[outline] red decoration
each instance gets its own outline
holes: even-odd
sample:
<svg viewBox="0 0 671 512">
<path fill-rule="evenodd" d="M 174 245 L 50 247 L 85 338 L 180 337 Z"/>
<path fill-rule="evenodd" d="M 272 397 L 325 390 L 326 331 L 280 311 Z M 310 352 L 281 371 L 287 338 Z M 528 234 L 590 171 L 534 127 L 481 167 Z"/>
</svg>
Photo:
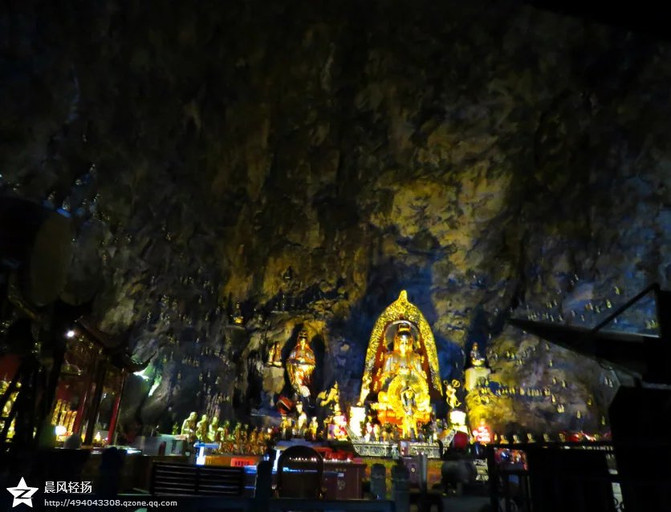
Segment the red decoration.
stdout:
<svg viewBox="0 0 671 512">
<path fill-rule="evenodd" d="M 485 426 L 484 421 L 473 431 L 473 437 L 476 442 L 483 444 L 487 444 L 491 443 L 492 439 L 492 433 L 489 427 Z"/>
</svg>

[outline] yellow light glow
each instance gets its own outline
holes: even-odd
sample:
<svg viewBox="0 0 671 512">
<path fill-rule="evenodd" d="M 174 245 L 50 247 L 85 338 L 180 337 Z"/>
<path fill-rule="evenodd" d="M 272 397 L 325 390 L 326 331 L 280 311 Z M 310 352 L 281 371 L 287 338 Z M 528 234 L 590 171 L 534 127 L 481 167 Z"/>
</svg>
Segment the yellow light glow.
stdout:
<svg viewBox="0 0 671 512">
<path fill-rule="evenodd" d="M 451 424 L 457 426 L 461 425 L 465 425 L 466 421 L 466 413 L 462 411 L 458 410 L 452 410 L 449 414 Z"/>
</svg>

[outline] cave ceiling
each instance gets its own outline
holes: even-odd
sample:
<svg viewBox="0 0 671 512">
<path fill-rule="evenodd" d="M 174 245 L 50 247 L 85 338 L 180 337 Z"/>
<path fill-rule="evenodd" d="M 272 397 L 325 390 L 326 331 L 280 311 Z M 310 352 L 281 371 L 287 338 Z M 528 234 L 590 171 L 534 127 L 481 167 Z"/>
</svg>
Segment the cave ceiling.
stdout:
<svg viewBox="0 0 671 512">
<path fill-rule="evenodd" d="M 256 375 L 271 341 L 288 341 L 303 323 L 320 337 L 322 368 L 316 377 L 324 387 L 339 379 L 344 397 L 356 397 L 368 336 L 377 316 L 404 288 L 434 329 L 443 379 L 461 378 L 465 354 L 474 340 L 484 346 L 494 373 L 506 386 L 564 386 L 567 413 L 558 414 L 555 405 L 504 404 L 497 420 L 539 426 L 550 421 L 575 426 L 576 416 L 599 425 L 612 392 L 612 372 L 504 324 L 509 314 L 588 326 L 596 324 L 610 309 L 654 281 L 668 288 L 671 277 L 671 150 L 669 145 L 671 56 L 670 44 L 616 28 L 518 3 L 388 2 L 295 5 L 253 1 L 181 3 L 103 1 L 76 6 L 18 3 L 0 15 L 0 184 L 4 192 L 70 211 L 76 225 L 75 254 L 63 299 L 75 304 L 92 300 L 92 314 L 103 331 L 127 334 L 137 359 L 153 358 L 149 370 L 158 390 L 142 403 L 144 421 L 175 420 L 196 401 L 202 410 L 214 395 L 220 403 L 260 408 L 273 400 Z M 643 330 L 651 326 L 649 306 L 632 315 L 627 328 Z M 238 301 L 245 320 L 244 335 L 230 327 L 230 316 Z"/>
</svg>

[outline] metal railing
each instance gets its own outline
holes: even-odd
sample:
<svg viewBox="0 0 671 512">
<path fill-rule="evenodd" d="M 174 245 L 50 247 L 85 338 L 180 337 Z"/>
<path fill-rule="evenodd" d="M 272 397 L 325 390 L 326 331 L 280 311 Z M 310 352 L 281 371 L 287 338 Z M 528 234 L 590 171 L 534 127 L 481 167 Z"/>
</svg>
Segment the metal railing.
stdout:
<svg viewBox="0 0 671 512">
<path fill-rule="evenodd" d="M 668 470 L 657 473 L 655 468 L 645 467 L 629 468 L 625 477 L 617 471 L 614 446 L 609 443 L 551 443 L 541 444 L 491 445 L 487 449 L 491 504 L 491 510 L 502 512 L 552 512 L 561 510 L 571 512 L 653 512 L 671 510 L 671 481 Z M 512 456 L 518 456 L 517 460 L 502 460 L 501 455 L 507 452 Z M 653 447 L 640 446 L 633 449 L 646 450 Z"/>
</svg>

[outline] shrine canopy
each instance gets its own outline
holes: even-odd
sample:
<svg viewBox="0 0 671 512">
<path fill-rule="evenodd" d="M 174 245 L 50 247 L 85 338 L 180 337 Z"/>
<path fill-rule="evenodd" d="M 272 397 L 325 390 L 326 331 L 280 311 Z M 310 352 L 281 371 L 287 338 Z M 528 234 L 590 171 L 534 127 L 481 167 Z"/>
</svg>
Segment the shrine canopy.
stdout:
<svg viewBox="0 0 671 512">
<path fill-rule="evenodd" d="M 388 306 L 378 318 L 371 333 L 367 350 L 359 402 L 361 406 L 368 396 L 380 388 L 379 381 L 382 368 L 388 353 L 392 350 L 393 338 L 399 323 L 410 323 L 414 340 L 413 351 L 421 356 L 422 366 L 427 377 L 427 382 L 432 400 L 440 400 L 443 394 L 436 347 L 434 337 L 430 327 L 422 313 L 415 305 L 408 301 L 406 290 L 401 290 L 398 299 Z"/>
</svg>

